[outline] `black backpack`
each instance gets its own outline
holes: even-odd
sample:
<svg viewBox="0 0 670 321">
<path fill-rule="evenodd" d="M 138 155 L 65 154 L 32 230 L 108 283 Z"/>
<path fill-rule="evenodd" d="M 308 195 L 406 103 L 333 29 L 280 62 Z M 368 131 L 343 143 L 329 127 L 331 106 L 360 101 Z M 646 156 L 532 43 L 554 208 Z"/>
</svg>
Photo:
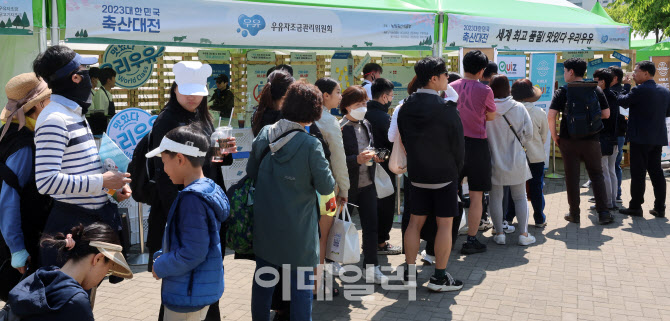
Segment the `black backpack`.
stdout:
<svg viewBox="0 0 670 321">
<path fill-rule="evenodd" d="M 152 160 L 146 158 L 146 153 L 148 153 L 151 145 L 151 137 L 152 131 L 151 131 L 141 139 L 137 145 L 133 153 L 132 159 L 128 166 L 128 171 L 131 175 L 132 180 L 129 185 L 132 191 L 132 197 L 135 201 L 151 205 L 157 193 L 156 184 L 153 175 L 155 172 L 155 167 Z"/>
<path fill-rule="evenodd" d="M 596 90 L 597 86 L 597 82 L 574 82 L 568 84 L 563 87 L 567 94 L 567 103 L 562 122 L 566 120 L 568 133 L 571 138 L 582 138 L 594 135 L 601 131 L 604 127 L 601 117 L 601 110 Z"/>
</svg>

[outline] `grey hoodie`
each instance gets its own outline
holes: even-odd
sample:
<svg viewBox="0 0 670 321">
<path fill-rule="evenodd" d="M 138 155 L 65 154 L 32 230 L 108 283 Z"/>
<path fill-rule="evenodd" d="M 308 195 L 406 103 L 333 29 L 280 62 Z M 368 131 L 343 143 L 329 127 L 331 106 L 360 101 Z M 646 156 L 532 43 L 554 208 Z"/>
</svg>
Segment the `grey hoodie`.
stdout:
<svg viewBox="0 0 670 321">
<path fill-rule="evenodd" d="M 532 177 L 530 170 L 528 166 L 524 149 L 521 144 L 525 146 L 532 138 L 533 134 L 533 126 L 532 121 L 524 105 L 514 100 L 510 96 L 503 99 L 495 99 L 496 107 L 496 119 L 487 123 L 487 134 L 492 162 L 492 184 L 505 186 L 521 184 Z M 505 116 L 519 136 L 521 143 L 517 139 L 503 116 Z"/>
</svg>

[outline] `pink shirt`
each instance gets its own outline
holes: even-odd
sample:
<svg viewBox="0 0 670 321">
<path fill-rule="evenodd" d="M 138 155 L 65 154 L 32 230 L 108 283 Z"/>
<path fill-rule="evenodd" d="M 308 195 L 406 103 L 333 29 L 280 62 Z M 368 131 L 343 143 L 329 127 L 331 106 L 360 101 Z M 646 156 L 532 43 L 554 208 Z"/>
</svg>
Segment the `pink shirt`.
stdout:
<svg viewBox="0 0 670 321">
<path fill-rule="evenodd" d="M 493 93 L 489 86 L 483 84 L 476 80 L 469 80 L 462 78 L 450 84 L 458 94 L 458 100 L 457 107 L 459 111 L 463 126 L 464 136 L 472 138 L 483 139 L 487 138 L 486 129 L 486 112 L 496 112 L 496 107 Z"/>
</svg>

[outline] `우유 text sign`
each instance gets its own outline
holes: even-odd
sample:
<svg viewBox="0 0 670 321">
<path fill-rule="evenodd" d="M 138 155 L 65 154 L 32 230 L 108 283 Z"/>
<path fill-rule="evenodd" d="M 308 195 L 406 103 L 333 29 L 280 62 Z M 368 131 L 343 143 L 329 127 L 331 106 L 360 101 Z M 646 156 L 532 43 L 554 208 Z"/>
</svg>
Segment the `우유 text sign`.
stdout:
<svg viewBox="0 0 670 321">
<path fill-rule="evenodd" d="M 106 50 L 103 57 L 103 62 L 100 69 L 108 67 L 114 69 L 116 73 L 116 86 L 128 89 L 132 89 L 137 88 L 144 84 L 151 76 L 153 70 L 153 66 L 157 59 L 163 55 L 165 47 L 156 48 L 152 46 L 124 45 L 109 45 Z"/>
</svg>

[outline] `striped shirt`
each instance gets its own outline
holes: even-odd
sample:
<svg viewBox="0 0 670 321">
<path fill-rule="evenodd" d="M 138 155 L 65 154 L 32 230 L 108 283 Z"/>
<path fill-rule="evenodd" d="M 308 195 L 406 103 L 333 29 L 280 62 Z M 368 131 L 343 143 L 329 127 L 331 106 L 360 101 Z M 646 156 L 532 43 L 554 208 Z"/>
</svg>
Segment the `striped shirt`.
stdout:
<svg viewBox="0 0 670 321">
<path fill-rule="evenodd" d="M 35 132 L 36 155 L 35 164 L 35 177 L 38 190 L 41 194 L 48 194 L 58 201 L 81 206 L 88 209 L 97 209 L 102 207 L 108 200 L 107 194 L 103 191 L 103 168 L 93 136 L 86 120 L 82 113 L 82 108 L 76 103 L 62 96 L 53 94 L 50 103 L 40 114 L 37 120 Z"/>
</svg>

